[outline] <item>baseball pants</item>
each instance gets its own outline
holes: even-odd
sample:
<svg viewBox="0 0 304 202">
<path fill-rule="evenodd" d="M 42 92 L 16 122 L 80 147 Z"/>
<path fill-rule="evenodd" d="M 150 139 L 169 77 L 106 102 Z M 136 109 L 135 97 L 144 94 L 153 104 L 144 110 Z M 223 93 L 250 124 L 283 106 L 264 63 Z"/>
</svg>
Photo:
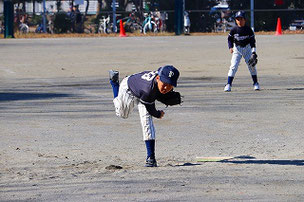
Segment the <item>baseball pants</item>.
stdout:
<svg viewBox="0 0 304 202">
<path fill-rule="evenodd" d="M 251 51 L 251 47 L 249 43 L 248 45 L 244 47 L 238 46 L 234 46 L 232 56 L 230 69 L 228 73 L 228 76 L 231 77 L 235 77 L 235 75 L 238 69 L 240 62 L 242 58 L 243 56 L 244 58 L 251 75 L 257 75 L 257 72 L 256 67 L 251 68 L 248 64 L 248 62 L 251 56 L 252 52 Z"/>
<path fill-rule="evenodd" d="M 129 77 L 125 77 L 122 81 L 119 88 L 119 91 L 118 95 L 113 101 L 115 107 L 116 115 L 119 117 L 126 119 L 133 110 L 136 104 L 138 108 L 143 135 L 143 139 L 144 141 L 149 140 L 154 140 L 155 138 L 155 130 L 153 122 L 152 117 L 147 110 L 144 104 L 141 103 L 138 98 L 133 95 L 132 94 L 128 87 L 128 86 L 127 82 Z"/>
</svg>

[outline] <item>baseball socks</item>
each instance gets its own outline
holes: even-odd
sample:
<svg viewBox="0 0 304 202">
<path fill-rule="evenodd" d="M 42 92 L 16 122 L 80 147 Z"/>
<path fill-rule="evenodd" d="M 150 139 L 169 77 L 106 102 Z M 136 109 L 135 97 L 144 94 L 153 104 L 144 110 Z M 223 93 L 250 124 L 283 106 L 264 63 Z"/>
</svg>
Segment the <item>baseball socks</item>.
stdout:
<svg viewBox="0 0 304 202">
<path fill-rule="evenodd" d="M 119 72 L 114 70 L 110 70 L 109 72 L 110 82 L 111 85 L 113 90 L 114 97 L 115 99 L 118 95 L 119 89 Z"/>
<path fill-rule="evenodd" d="M 145 167 L 157 167 L 157 163 L 155 159 L 155 140 L 147 140 L 145 141 L 147 152 L 147 157 Z"/>
<path fill-rule="evenodd" d="M 254 90 L 260 90 L 260 87 L 258 82 L 257 75 L 252 75 L 253 84 L 254 88 Z"/>
<path fill-rule="evenodd" d="M 228 80 L 226 85 L 225 86 L 224 91 L 226 92 L 230 92 L 231 90 L 231 88 L 234 77 L 228 76 Z"/>
<path fill-rule="evenodd" d="M 252 75 L 253 84 L 258 83 L 257 79 L 257 75 Z"/>
<path fill-rule="evenodd" d="M 233 85 L 232 84 L 234 77 L 228 76 L 228 79 L 227 84 Z"/>
<path fill-rule="evenodd" d="M 225 86 L 224 91 L 226 92 L 230 92 L 231 90 L 231 88 L 234 77 L 232 77 L 228 76 L 228 81 L 226 85 Z M 252 75 L 253 84 L 254 88 L 254 90 L 260 90 L 260 87 L 258 82 L 257 75 Z"/>
</svg>

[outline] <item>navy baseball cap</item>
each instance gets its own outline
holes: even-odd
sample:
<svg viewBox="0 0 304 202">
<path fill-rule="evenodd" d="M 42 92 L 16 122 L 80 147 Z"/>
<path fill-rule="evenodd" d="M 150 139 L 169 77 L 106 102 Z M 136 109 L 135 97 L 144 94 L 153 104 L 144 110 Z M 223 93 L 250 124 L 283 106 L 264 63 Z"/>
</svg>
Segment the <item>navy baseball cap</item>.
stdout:
<svg viewBox="0 0 304 202">
<path fill-rule="evenodd" d="M 240 17 L 245 19 L 245 12 L 243 11 L 239 11 L 235 14 L 235 18 L 240 18 Z"/>
<path fill-rule="evenodd" d="M 177 85 L 177 81 L 179 77 L 179 72 L 174 66 L 170 65 L 165 65 L 167 66 L 160 67 L 158 70 L 158 75 L 160 76 L 160 80 L 165 83 L 173 85 L 175 88 Z"/>
</svg>

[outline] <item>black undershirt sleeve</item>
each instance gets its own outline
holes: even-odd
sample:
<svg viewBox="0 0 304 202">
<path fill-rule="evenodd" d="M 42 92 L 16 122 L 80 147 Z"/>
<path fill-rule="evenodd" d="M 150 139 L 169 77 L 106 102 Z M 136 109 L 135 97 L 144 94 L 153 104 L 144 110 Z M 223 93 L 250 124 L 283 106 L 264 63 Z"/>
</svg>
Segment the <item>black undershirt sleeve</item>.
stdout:
<svg viewBox="0 0 304 202">
<path fill-rule="evenodd" d="M 161 112 L 157 110 L 156 111 L 155 103 L 151 104 L 144 104 L 147 110 L 151 116 L 158 118 L 160 118 L 161 114 Z"/>
<path fill-rule="evenodd" d="M 255 36 L 253 31 L 250 29 L 251 33 L 250 40 L 250 45 L 253 49 L 254 48 L 256 47 L 255 43 L 256 44 Z"/>
</svg>

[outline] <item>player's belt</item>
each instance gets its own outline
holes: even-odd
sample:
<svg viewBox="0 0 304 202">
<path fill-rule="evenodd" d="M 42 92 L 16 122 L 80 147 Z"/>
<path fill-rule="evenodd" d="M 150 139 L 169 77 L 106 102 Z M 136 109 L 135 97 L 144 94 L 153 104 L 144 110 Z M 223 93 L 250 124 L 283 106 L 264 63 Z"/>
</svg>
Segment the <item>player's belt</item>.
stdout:
<svg viewBox="0 0 304 202">
<path fill-rule="evenodd" d="M 247 46 L 249 43 L 248 43 L 244 45 L 242 44 L 237 44 L 237 46 L 239 46 L 243 48 Z"/>
</svg>

